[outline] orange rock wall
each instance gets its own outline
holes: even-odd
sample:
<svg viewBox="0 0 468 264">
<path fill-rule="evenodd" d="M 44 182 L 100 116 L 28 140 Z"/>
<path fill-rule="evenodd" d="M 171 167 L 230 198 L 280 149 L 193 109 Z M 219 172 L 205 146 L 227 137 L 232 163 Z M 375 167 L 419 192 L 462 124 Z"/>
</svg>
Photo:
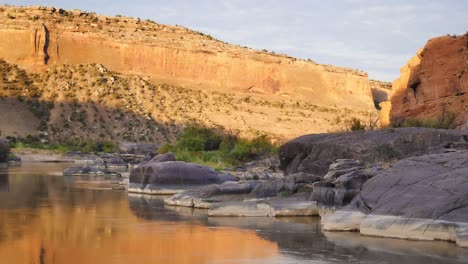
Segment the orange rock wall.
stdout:
<svg viewBox="0 0 468 264">
<path fill-rule="evenodd" d="M 392 89 L 391 104 L 386 104 L 383 113 L 389 112 L 389 122 L 396 122 L 407 119 L 438 119 L 448 112 L 455 113 L 456 117 L 456 125 L 463 127 L 468 121 L 468 35 L 454 37 L 444 36 L 429 40 L 424 49 L 419 50 L 417 54 L 407 62 L 409 63 L 400 69 L 401 76 L 393 82 Z"/>
<path fill-rule="evenodd" d="M 160 81 L 195 88 L 255 93 L 267 95 L 275 95 L 307 100 L 322 105 L 343 104 L 349 107 L 366 110 L 373 109 L 373 103 L 367 73 L 349 69 L 317 64 L 295 59 L 287 56 L 270 54 L 219 42 L 207 41 L 187 30 L 182 32 L 178 27 L 159 26 L 162 30 L 155 32 L 147 30 L 140 32 L 139 24 L 130 19 L 136 29 L 131 31 L 133 37 L 129 37 L 123 26 L 117 29 L 125 33 L 126 37 L 119 39 L 112 29 L 107 29 L 109 24 L 101 23 L 105 26 L 98 31 L 95 24 L 75 20 L 89 28 L 69 26 L 74 22 L 57 22 L 60 18 L 56 11 L 50 9 L 35 9 L 30 11 L 31 15 L 38 13 L 41 20 L 35 21 L 27 20 L 21 21 L 24 12 L 17 8 L 10 11 L 15 11 L 16 18 L 0 26 L 0 57 L 11 63 L 15 63 L 28 70 L 40 70 L 48 65 L 63 64 L 100 63 L 113 70 L 123 73 L 149 75 Z M 164 36 L 164 40 L 159 41 L 144 39 L 154 33 L 159 36 Z M 105 22 L 111 19 L 99 17 Z M 48 16 L 51 19 L 41 19 Z"/>
</svg>

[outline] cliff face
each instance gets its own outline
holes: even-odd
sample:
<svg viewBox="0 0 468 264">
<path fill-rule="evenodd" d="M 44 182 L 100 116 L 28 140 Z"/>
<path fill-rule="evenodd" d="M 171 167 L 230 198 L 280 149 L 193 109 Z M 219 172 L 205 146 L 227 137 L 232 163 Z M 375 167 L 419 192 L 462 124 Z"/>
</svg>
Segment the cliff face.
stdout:
<svg viewBox="0 0 468 264">
<path fill-rule="evenodd" d="M 2 7 L 0 30 L 0 57 L 11 63 L 17 64 L 29 71 L 40 71 L 51 65 L 60 64 L 76 64 L 99 63 L 114 71 L 149 76 L 157 80 L 186 87 L 281 96 L 304 99 L 324 105 L 339 104 L 365 110 L 373 109 L 372 97 L 366 72 L 312 63 L 281 55 L 276 55 L 224 43 L 202 34 L 180 27 L 167 26 L 148 21 L 124 17 L 107 17 L 79 11 L 67 11 L 51 8 L 32 8 Z"/>
<path fill-rule="evenodd" d="M 247 137 L 265 133 L 281 139 L 287 139 L 310 133 L 319 133 L 344 130 L 350 118 L 368 119 L 376 113 L 367 76 L 364 72 L 301 60 L 264 51 L 258 51 L 225 43 L 206 35 L 177 26 L 168 26 L 126 17 L 107 17 L 85 12 L 39 7 L 0 7 L 0 129 L 5 136 L 22 136 L 38 134 L 53 142 L 86 138 L 119 141 L 142 141 L 159 143 L 174 139 L 185 126 L 192 123 L 223 129 Z"/>
<path fill-rule="evenodd" d="M 468 119 L 468 35 L 461 36 L 448 36 L 440 37 L 429 40 L 424 49 L 419 50 L 417 54 L 400 70 L 401 76 L 393 82 L 393 93 L 391 97 L 391 104 L 385 104 L 385 108 L 383 112 L 389 112 L 389 117 L 388 122 L 398 122 L 409 119 L 432 120 L 447 118 L 449 114 L 455 117 L 455 126 L 465 126 Z"/>
</svg>

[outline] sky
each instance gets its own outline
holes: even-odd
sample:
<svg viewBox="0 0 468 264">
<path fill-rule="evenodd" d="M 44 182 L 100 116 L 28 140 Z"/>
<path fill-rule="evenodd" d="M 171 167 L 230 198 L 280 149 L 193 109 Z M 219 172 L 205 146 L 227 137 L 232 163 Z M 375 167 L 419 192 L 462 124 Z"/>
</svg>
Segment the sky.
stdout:
<svg viewBox="0 0 468 264">
<path fill-rule="evenodd" d="M 391 81 L 399 77 L 399 70 L 430 38 L 450 34 L 463 34 L 468 31 L 468 0 L 304 0 L 134 0 L 130 1 L 106 0 L 0 0 L 0 3 L 14 5 L 44 5 L 72 9 L 79 9 L 106 15 L 122 15 L 154 20 L 159 23 L 184 26 L 194 30 L 203 32 L 224 41 L 261 50 L 264 49 L 305 59 L 309 58 L 319 63 L 349 67 L 366 71 L 371 79 Z"/>
</svg>

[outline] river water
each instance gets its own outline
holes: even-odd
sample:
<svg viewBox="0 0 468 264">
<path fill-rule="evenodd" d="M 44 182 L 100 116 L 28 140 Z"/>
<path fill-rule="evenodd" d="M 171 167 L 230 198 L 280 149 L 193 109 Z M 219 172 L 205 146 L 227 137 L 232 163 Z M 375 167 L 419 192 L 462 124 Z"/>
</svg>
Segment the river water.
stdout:
<svg viewBox="0 0 468 264">
<path fill-rule="evenodd" d="M 60 174 L 69 164 L 53 164 L 29 163 L 20 167 L 0 168 L 0 263 L 57 263 L 77 264 L 92 263 L 190 263 L 320 263 L 468 263 L 468 250 L 443 242 L 420 242 L 378 238 L 362 237 L 355 233 L 331 233 L 321 231 L 319 218 L 306 217 L 298 218 L 207 218 L 206 211 L 175 207 L 165 207 L 160 197 L 128 195 L 125 191 L 111 191 L 111 179 L 95 179 L 75 177 L 65 178 Z"/>
</svg>

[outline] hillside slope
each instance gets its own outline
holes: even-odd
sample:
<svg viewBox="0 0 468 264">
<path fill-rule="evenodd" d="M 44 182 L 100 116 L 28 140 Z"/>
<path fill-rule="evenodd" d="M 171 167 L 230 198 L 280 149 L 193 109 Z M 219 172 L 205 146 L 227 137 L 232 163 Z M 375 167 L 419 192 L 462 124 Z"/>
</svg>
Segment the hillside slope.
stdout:
<svg viewBox="0 0 468 264">
<path fill-rule="evenodd" d="M 72 65 L 52 66 L 44 72 L 29 74 L 15 66 L 0 60 L 0 95 L 3 102 L 11 104 L 20 104 L 23 109 L 29 109 L 35 115 L 24 115 L 20 118 L 29 124 L 39 124 L 39 130 L 46 133 L 48 138 L 55 141 L 77 138 L 106 139 L 120 141 L 151 141 L 161 142 L 173 139 L 183 127 L 190 123 L 195 123 L 238 133 L 244 136 L 250 136 L 260 133 L 268 133 L 280 138 L 291 138 L 312 131 L 334 131 L 342 129 L 345 124 L 345 116 L 366 118 L 370 112 L 353 110 L 345 107 L 332 106 L 328 107 L 315 105 L 306 101 L 286 99 L 274 100 L 265 97 L 196 90 L 154 82 L 147 78 L 136 75 L 124 75 L 108 70 L 101 64 Z M 0 127 L 21 135 L 27 134 L 14 116 L 2 111 L 0 121 Z"/>
</svg>

